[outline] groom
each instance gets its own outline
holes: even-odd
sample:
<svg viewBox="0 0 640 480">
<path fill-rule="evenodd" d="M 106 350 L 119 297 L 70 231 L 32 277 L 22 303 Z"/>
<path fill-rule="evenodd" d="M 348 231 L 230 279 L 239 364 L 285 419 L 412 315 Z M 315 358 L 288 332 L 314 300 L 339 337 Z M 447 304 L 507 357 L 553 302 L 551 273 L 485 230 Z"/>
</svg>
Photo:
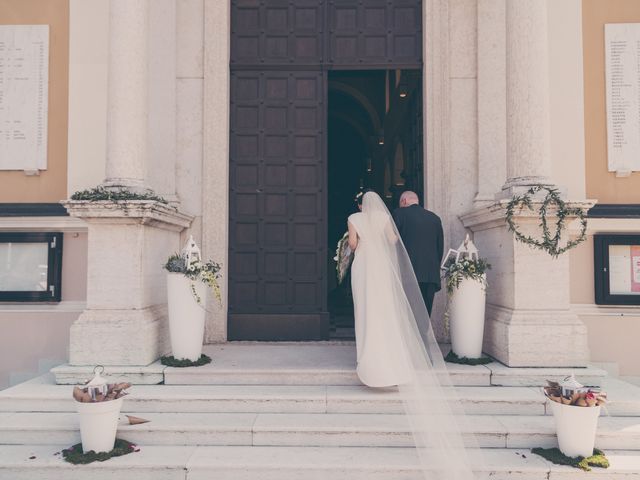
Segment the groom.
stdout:
<svg viewBox="0 0 640 480">
<path fill-rule="evenodd" d="M 404 191 L 400 198 L 400 207 L 394 211 L 393 217 L 412 264 L 425 304 L 430 316 L 435 293 L 441 289 L 440 278 L 440 265 L 443 254 L 443 230 L 440 218 L 434 213 L 421 207 L 416 193 L 411 191 Z"/>
</svg>

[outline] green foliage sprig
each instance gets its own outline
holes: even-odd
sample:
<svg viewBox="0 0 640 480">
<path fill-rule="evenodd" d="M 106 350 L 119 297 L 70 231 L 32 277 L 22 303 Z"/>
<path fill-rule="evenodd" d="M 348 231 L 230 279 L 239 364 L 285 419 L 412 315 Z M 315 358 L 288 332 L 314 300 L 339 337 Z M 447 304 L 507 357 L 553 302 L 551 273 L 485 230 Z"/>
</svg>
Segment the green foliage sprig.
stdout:
<svg viewBox="0 0 640 480">
<path fill-rule="evenodd" d="M 105 188 L 102 185 L 94 188 L 78 191 L 71 195 L 71 200 L 94 201 L 112 201 L 116 202 L 121 201 L 128 201 L 139 200 L 156 201 L 164 204 L 168 204 L 167 200 L 159 196 L 153 192 L 145 192 L 141 193 L 128 190 L 124 188 L 114 189 Z"/>
<path fill-rule="evenodd" d="M 486 287 L 487 283 L 484 275 L 487 270 L 491 269 L 491 265 L 484 259 L 471 259 L 467 257 L 463 257 L 456 261 L 452 258 L 445 263 L 443 277 L 446 283 L 447 293 L 452 294 L 458 288 L 463 279 L 470 278 L 480 282 Z"/>
<path fill-rule="evenodd" d="M 506 220 L 509 229 L 514 235 L 517 240 L 534 248 L 545 251 L 550 255 L 555 258 L 586 240 L 587 220 L 582 209 L 568 206 L 562 199 L 558 190 L 554 188 L 539 184 L 531 187 L 522 195 L 514 196 L 506 206 Z M 536 239 L 519 231 L 514 219 L 517 210 L 519 212 L 526 208 L 530 211 L 534 211 L 532 196 L 542 191 L 547 192 L 538 210 L 542 232 L 542 239 Z M 581 224 L 580 234 L 574 239 L 568 241 L 563 247 L 559 245 L 565 226 L 566 217 L 577 217 Z M 555 207 L 555 232 L 552 236 L 547 219 L 550 207 Z"/>
</svg>

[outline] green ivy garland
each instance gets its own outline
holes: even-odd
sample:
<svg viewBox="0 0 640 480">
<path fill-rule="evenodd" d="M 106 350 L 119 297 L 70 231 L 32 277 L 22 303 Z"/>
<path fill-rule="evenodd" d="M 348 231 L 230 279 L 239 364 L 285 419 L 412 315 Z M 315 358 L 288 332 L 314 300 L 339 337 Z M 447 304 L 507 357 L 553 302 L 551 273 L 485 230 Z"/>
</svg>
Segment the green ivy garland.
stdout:
<svg viewBox="0 0 640 480">
<path fill-rule="evenodd" d="M 94 188 L 81 191 L 78 191 L 71 195 L 71 200 L 92 201 L 112 201 L 116 202 L 121 201 L 144 200 L 151 201 L 156 201 L 164 204 L 168 204 L 167 200 L 152 192 L 146 192 L 140 193 L 131 191 L 124 188 L 113 189 L 109 189 L 102 186 L 99 186 Z"/>
<path fill-rule="evenodd" d="M 583 242 L 586 238 L 587 220 L 583 211 L 579 208 L 569 207 L 562 199 L 558 190 L 548 186 L 538 184 L 531 187 L 522 195 L 514 196 L 506 206 L 506 220 L 509 230 L 513 232 L 517 240 L 534 248 L 545 251 L 554 258 Z M 540 225 L 542 229 L 542 240 L 535 239 L 519 231 L 514 220 L 515 210 L 521 211 L 524 207 L 534 212 L 532 196 L 541 191 L 547 192 L 538 210 L 539 217 L 541 221 Z M 560 248 L 559 244 L 565 225 L 565 218 L 575 216 L 580 220 L 581 228 L 579 235 L 574 240 L 570 240 Z M 555 205 L 557 209 L 555 225 L 556 230 L 552 236 L 549 228 L 547 217 L 549 207 Z"/>
</svg>

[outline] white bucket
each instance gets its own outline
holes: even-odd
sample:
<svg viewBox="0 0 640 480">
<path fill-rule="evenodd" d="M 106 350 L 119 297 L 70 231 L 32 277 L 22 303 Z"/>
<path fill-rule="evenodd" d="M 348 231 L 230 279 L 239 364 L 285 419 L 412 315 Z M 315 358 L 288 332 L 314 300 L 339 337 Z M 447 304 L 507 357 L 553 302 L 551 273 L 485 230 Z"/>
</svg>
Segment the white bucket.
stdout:
<svg viewBox="0 0 640 480">
<path fill-rule="evenodd" d="M 167 278 L 169 324 L 172 354 L 177 359 L 186 359 L 196 361 L 201 357 L 204 332 L 207 285 L 200 281 L 192 281 L 180 273 L 168 273 Z M 192 284 L 201 300 L 199 305 L 193 293 Z"/>
<path fill-rule="evenodd" d="M 569 457 L 588 457 L 593 455 L 597 426 L 601 408 L 600 406 L 590 407 L 585 407 L 566 405 L 553 401 L 549 400 L 555 420 L 559 448 L 562 453 Z"/>
<path fill-rule="evenodd" d="M 85 453 L 91 450 L 98 452 L 110 452 L 114 447 L 120 411 L 122 406 L 123 396 L 115 400 L 100 402 L 89 403 L 75 402 L 80 421 L 80 430 L 83 450 Z"/>
<path fill-rule="evenodd" d="M 457 356 L 475 359 L 482 357 L 482 351 L 485 317 L 485 306 L 486 290 L 484 284 L 476 279 L 464 278 L 451 296 L 449 302 L 450 330 L 452 350 Z"/>
</svg>

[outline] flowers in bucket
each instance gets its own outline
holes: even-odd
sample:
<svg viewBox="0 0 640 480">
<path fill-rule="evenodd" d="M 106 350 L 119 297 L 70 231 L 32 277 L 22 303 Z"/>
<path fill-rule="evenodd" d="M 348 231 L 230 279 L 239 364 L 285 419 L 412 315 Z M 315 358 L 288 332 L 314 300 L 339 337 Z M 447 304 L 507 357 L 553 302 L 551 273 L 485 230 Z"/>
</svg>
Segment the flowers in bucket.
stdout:
<svg viewBox="0 0 640 480">
<path fill-rule="evenodd" d="M 73 398 L 80 403 L 88 403 L 101 402 L 119 399 L 127 394 L 126 389 L 131 387 L 131 383 L 114 383 L 110 384 L 100 375 L 104 372 L 104 368 L 101 364 L 94 368 L 94 377 L 80 386 L 75 386 L 73 392 Z"/>
<path fill-rule="evenodd" d="M 533 449 L 532 451 L 555 463 L 571 465 L 587 470 L 592 465 L 607 468 L 609 463 L 603 453 L 594 448 L 598 421 L 601 411 L 607 400 L 607 394 L 596 388 L 583 386 L 575 378 L 572 374 L 561 382 L 547 381 L 548 385 L 542 389 L 548 401 L 555 420 L 558 448 L 549 450 L 541 449 Z"/>
<path fill-rule="evenodd" d="M 131 385 L 127 383 L 109 383 L 101 375 L 105 368 L 99 365 L 94 368 L 94 377 L 89 381 L 73 388 L 73 396 L 79 417 L 82 452 L 109 452 L 113 450 L 115 441 L 119 415 L 126 391 Z"/>
<path fill-rule="evenodd" d="M 169 272 L 182 274 L 193 282 L 199 281 L 210 287 L 219 303 L 221 303 L 221 290 L 218 281 L 221 277 L 221 264 L 209 260 L 205 262 L 201 260 L 201 254 L 192 236 L 191 236 L 184 250 L 180 253 L 172 254 L 164 265 L 163 268 Z M 196 291 L 194 284 L 192 282 L 191 287 L 192 293 L 198 304 L 202 304 L 202 300 Z"/>
<path fill-rule="evenodd" d="M 94 386 L 89 384 L 82 386 L 75 386 L 73 392 L 73 398 L 80 403 L 91 403 L 115 400 L 127 395 L 126 389 L 131 387 L 131 383 L 113 383 Z"/>
<path fill-rule="evenodd" d="M 594 407 L 604 405 L 607 400 L 607 393 L 591 387 L 583 387 L 569 388 L 565 385 L 561 385 L 553 381 L 547 381 L 548 385 L 542 389 L 546 397 L 553 402 L 580 407 Z"/>
<path fill-rule="evenodd" d="M 338 282 L 340 285 L 346 276 L 353 258 L 353 252 L 348 243 L 348 232 L 346 232 L 337 243 L 336 254 L 333 260 L 336 261 L 336 271 Z"/>
</svg>

